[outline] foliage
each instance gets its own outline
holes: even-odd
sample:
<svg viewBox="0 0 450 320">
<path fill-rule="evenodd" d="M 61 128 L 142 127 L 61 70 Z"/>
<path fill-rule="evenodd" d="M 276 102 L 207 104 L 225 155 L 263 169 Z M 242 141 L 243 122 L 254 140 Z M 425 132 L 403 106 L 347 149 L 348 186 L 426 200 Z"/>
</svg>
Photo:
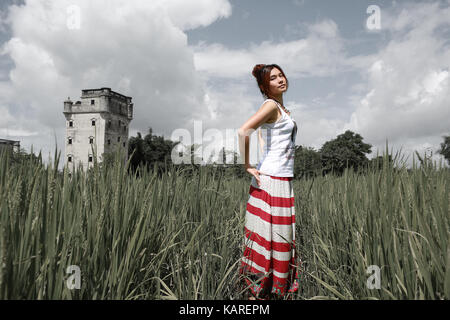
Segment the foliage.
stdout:
<svg viewBox="0 0 450 320">
<path fill-rule="evenodd" d="M 338 174 L 342 174 L 345 168 L 352 168 L 356 170 L 367 166 L 368 160 L 365 154 L 371 153 L 371 145 L 363 142 L 362 136 L 351 131 L 347 130 L 336 138 L 325 143 L 320 150 L 323 168 L 326 173 L 330 172 L 334 172 Z"/>
<path fill-rule="evenodd" d="M 59 154 L 55 151 L 55 161 L 46 166 L 29 161 L 12 166 L 5 152 L 0 157 L 0 299 L 242 299 L 242 288 L 237 270 L 242 253 L 243 227 L 250 180 L 248 176 L 242 179 L 228 178 L 215 167 L 202 167 L 186 176 L 184 171 L 174 166 L 160 174 L 143 170 L 140 176 L 128 172 L 130 161 L 124 164 L 117 155 L 112 167 L 107 169 L 97 164 L 87 172 L 78 171 L 70 178 L 66 169 L 58 173 Z M 293 181 L 296 217 L 296 240 L 298 253 L 302 261 L 302 286 L 293 299 L 450 299 L 449 194 L 450 169 L 436 167 L 425 157 L 409 171 L 402 167 L 396 167 L 397 155 L 392 162 L 384 155 L 382 170 L 369 170 L 364 176 L 349 168 L 339 177 L 329 175 Z M 367 287 L 367 267 L 375 264 L 381 268 L 381 290 L 372 290 Z M 66 271 L 71 264 L 81 268 L 81 289 L 69 290 L 66 284 L 69 276 Z"/>
<path fill-rule="evenodd" d="M 450 166 L 450 135 L 448 136 L 444 136 L 444 143 L 443 141 L 440 145 L 440 149 L 437 152 L 444 156 Z"/>
<path fill-rule="evenodd" d="M 28 153 L 22 148 L 21 147 L 19 151 L 14 151 L 9 148 L 0 148 L 0 154 L 3 152 L 7 153 L 10 165 L 19 165 L 25 163 L 32 164 L 30 165 L 38 164 L 42 166 L 43 164 L 42 155 L 40 151 L 37 156 L 33 153 L 33 149 L 32 148 L 30 153 Z"/>
<path fill-rule="evenodd" d="M 219 160 L 213 160 L 213 156 L 203 162 L 198 152 L 201 145 L 195 144 L 184 146 L 188 153 L 187 162 L 179 164 L 174 164 L 171 159 L 172 150 L 180 143 L 167 140 L 160 136 L 153 135 L 151 127 L 144 139 L 139 131 L 136 137 L 129 138 L 129 146 L 128 155 L 131 160 L 130 171 L 138 173 L 143 170 L 158 170 L 159 175 L 175 166 L 188 175 L 199 170 L 202 166 L 210 166 L 215 168 L 227 177 L 242 178 L 248 176 L 240 160 L 240 155 L 236 152 L 222 148 L 218 154 Z M 309 178 L 321 175 L 331 174 L 342 175 L 345 168 L 352 168 L 361 172 L 366 171 L 370 167 L 376 167 L 381 168 L 382 164 L 381 157 L 368 160 L 366 154 L 371 153 L 371 145 L 363 142 L 363 137 L 348 130 L 335 139 L 325 142 L 321 149 L 317 151 L 310 147 L 300 146 L 295 147 L 294 175 L 295 179 Z M 104 158 L 105 165 L 110 165 L 114 158 L 113 154 L 105 154 Z M 231 157 L 234 161 L 226 161 L 227 156 Z M 393 156 L 389 155 L 390 162 Z M 137 170 L 138 166 L 142 169 Z"/>
<path fill-rule="evenodd" d="M 303 177 L 307 178 L 313 177 L 321 174 L 322 169 L 321 156 L 319 152 L 310 147 L 296 146 L 295 152 L 294 169 L 294 176 L 298 179 L 302 179 Z"/>
<path fill-rule="evenodd" d="M 159 175 L 166 170 L 172 165 L 171 156 L 172 149 L 180 142 L 175 142 L 166 139 L 162 136 L 153 135 L 153 131 L 150 127 L 148 132 L 143 139 L 141 132 L 138 132 L 136 137 L 130 137 L 128 145 L 128 156 L 130 160 L 130 165 L 129 170 L 138 174 L 143 170 L 158 170 Z M 115 157 L 114 152 L 111 153 L 103 154 L 103 161 L 105 166 L 111 166 Z"/>
</svg>

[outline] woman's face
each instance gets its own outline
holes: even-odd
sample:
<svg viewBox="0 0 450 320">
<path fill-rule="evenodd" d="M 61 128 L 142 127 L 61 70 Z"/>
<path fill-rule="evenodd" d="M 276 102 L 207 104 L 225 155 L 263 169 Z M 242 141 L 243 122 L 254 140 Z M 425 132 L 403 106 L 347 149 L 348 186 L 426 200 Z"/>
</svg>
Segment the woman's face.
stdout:
<svg viewBox="0 0 450 320">
<path fill-rule="evenodd" d="M 270 76 L 270 83 L 269 88 L 271 93 L 275 96 L 279 96 L 287 90 L 287 84 L 286 79 L 283 74 L 278 68 L 275 67 L 271 69 Z"/>
</svg>

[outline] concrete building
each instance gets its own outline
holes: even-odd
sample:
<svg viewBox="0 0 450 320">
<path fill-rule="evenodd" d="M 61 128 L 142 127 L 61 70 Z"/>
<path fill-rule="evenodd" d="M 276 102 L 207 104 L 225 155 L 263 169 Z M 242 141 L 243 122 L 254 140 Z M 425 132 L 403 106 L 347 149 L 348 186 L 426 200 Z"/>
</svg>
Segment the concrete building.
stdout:
<svg viewBox="0 0 450 320">
<path fill-rule="evenodd" d="M 109 88 L 101 88 L 99 89 L 88 89 L 82 90 L 81 100 L 74 103 L 68 98 L 64 103 L 64 113 L 66 120 L 65 157 L 65 162 L 71 172 L 73 168 L 77 169 L 80 163 L 85 170 L 94 165 L 94 153 L 96 153 L 98 162 L 103 162 L 104 154 L 115 152 L 117 147 L 124 155 L 124 162 L 128 157 L 128 144 L 129 124 L 133 117 L 133 107 L 132 98 L 123 95 L 113 91 Z"/>
<path fill-rule="evenodd" d="M 0 139 L 0 151 L 5 150 L 3 149 L 8 149 L 15 152 L 19 152 L 20 150 L 20 141 L 11 140 L 5 139 Z"/>
</svg>

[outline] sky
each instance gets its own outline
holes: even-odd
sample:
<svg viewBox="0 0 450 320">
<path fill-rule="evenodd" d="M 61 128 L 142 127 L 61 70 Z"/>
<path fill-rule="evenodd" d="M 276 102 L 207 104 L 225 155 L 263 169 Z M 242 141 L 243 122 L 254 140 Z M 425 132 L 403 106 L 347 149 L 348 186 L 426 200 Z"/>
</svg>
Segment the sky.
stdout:
<svg viewBox="0 0 450 320">
<path fill-rule="evenodd" d="M 326 142 L 349 130 L 361 135 L 373 147 L 369 159 L 384 152 L 388 140 L 389 152 L 401 152 L 407 165 L 411 167 L 414 151 L 431 156 L 438 163 L 446 163 L 437 152 L 444 135 L 450 135 L 450 0 L 423 1 L 309 0 L 132 0 L 1 0 L 0 5 L 0 138 L 19 140 L 26 152 L 41 150 L 45 160 L 53 157 L 56 144 L 64 157 L 66 121 L 63 112 L 63 101 L 70 97 L 73 102 L 80 99 L 82 89 L 108 87 L 115 91 L 133 98 L 134 118 L 130 124 L 130 138 L 140 132 L 145 135 L 151 126 L 155 134 L 174 140 L 179 132 L 189 132 L 192 143 L 203 143 L 206 160 L 209 151 L 223 147 L 238 152 L 237 129 L 259 109 L 264 100 L 251 73 L 254 65 L 276 63 L 282 67 L 289 81 L 289 88 L 284 97 L 284 103 L 299 127 L 295 144 L 318 149 Z M 256 135 L 251 136 L 251 162 L 256 163 Z"/>
</svg>

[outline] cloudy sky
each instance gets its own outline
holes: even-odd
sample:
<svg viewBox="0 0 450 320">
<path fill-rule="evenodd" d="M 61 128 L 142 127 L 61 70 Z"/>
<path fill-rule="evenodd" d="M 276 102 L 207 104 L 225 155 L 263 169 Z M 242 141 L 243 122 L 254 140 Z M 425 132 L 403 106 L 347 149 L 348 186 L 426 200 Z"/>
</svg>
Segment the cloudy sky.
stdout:
<svg viewBox="0 0 450 320">
<path fill-rule="evenodd" d="M 277 63 L 284 69 L 291 85 L 283 100 L 299 126 L 296 144 L 319 149 L 322 144 L 349 129 L 362 135 L 365 142 L 373 145 L 371 157 L 383 152 L 387 140 L 394 154 L 399 150 L 410 165 L 414 149 L 421 154 L 433 152 L 433 159 L 439 162 L 442 158 L 436 152 L 445 135 L 450 134 L 450 0 L 423 1 L 309 0 L 153 0 L 1 0 L 0 5 L 0 138 L 20 140 L 22 148 L 41 150 L 46 157 L 53 155 L 56 141 L 64 156 L 66 122 L 63 113 L 63 102 L 69 95 L 73 101 L 79 100 L 82 89 L 107 87 L 133 98 L 135 114 L 130 126 L 130 137 L 146 133 L 151 126 L 154 133 L 170 138 L 178 130 L 186 130 L 192 134 L 192 142 L 203 142 L 206 148 L 210 135 L 231 136 L 228 143 L 215 139 L 213 148 L 224 146 L 238 150 L 235 131 L 258 110 L 263 100 L 251 74 L 254 64 Z M 194 137 L 194 123 L 201 124 L 201 132 Z M 370 5 L 377 5 L 379 10 L 368 10 Z M 253 134 L 252 143 L 257 143 Z"/>
</svg>

